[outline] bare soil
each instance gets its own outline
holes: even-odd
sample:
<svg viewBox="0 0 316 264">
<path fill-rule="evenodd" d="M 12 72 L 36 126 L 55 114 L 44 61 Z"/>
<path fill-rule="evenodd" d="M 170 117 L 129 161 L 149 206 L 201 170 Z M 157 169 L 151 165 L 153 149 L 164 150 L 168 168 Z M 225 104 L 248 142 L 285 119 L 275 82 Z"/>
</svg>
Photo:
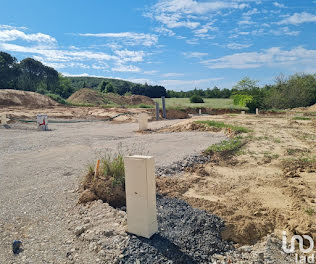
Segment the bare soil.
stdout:
<svg viewBox="0 0 316 264">
<path fill-rule="evenodd" d="M 33 92 L 16 90 L 8 89 L 1 89 L 0 92 L 0 107 L 17 106 L 29 107 L 36 108 L 45 107 L 56 106 L 60 105 L 58 103 L 47 96 L 37 93 Z"/>
<path fill-rule="evenodd" d="M 214 155 L 212 161 L 207 164 L 199 165 L 183 175 L 175 177 L 165 177 L 158 179 L 158 189 L 161 193 L 184 199 L 189 202 L 192 206 L 206 210 L 223 218 L 226 222 L 227 228 L 222 234 L 224 238 L 231 240 L 241 245 L 255 243 L 268 234 L 275 232 L 279 237 L 284 229 L 293 234 L 309 234 L 316 240 L 316 164 L 315 160 L 316 150 L 316 127 L 314 121 L 295 121 L 284 118 L 273 118 L 265 116 L 243 115 L 235 116 L 223 115 L 221 116 L 212 116 L 211 120 L 222 121 L 226 123 L 244 126 L 254 131 L 244 136 L 248 142 L 237 154 L 228 156 Z M 185 131 L 202 129 L 192 124 L 192 120 L 187 120 L 162 130 L 166 131 Z"/>
</svg>

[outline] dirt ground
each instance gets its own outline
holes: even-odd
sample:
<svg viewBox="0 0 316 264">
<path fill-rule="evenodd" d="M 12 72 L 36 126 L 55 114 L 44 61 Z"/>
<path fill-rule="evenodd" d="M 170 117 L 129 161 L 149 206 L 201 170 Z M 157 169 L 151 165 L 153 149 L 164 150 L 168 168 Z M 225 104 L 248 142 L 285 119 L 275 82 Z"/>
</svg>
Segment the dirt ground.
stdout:
<svg viewBox="0 0 316 264">
<path fill-rule="evenodd" d="M 222 234 L 224 238 L 231 240 L 241 245 L 255 243 L 268 234 L 273 232 L 280 237 L 283 229 L 293 234 L 309 234 L 316 240 L 316 164 L 315 160 L 316 150 L 316 126 L 315 119 L 303 121 L 295 121 L 286 115 L 282 117 L 273 117 L 249 115 L 224 115 L 220 116 L 212 116 L 211 120 L 221 121 L 230 124 L 246 127 L 254 131 L 243 135 L 247 143 L 235 155 L 229 156 L 214 155 L 212 161 L 207 164 L 200 165 L 183 175 L 172 178 L 159 178 L 158 183 L 159 192 L 181 198 L 189 202 L 192 206 L 204 209 L 221 217 L 226 221 L 227 228 Z M 185 131 L 192 130 L 192 120 L 185 120 L 162 131 Z M 207 117 L 198 119 L 211 119 Z"/>
<path fill-rule="evenodd" d="M 0 114 L 6 114 L 8 118 L 25 119 L 36 119 L 36 114 L 47 114 L 49 119 L 51 118 L 56 119 L 105 119 L 114 117 L 121 114 L 125 114 L 118 117 L 113 121 L 124 122 L 132 122 L 137 120 L 139 113 L 147 113 L 152 120 L 154 117 L 154 113 L 153 109 L 133 108 L 113 108 L 91 107 L 80 107 L 58 106 L 54 106 L 52 107 L 39 108 L 13 107 L 0 107 Z"/>
</svg>

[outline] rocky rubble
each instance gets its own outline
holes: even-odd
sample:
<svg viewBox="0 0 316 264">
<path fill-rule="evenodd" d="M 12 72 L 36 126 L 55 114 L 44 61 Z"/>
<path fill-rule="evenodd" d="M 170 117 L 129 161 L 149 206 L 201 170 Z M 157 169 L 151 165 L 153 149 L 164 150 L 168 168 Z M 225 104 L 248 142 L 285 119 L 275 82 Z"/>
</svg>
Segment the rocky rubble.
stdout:
<svg viewBox="0 0 316 264">
<path fill-rule="evenodd" d="M 209 162 L 211 159 L 211 155 L 199 154 L 195 154 L 186 157 L 182 160 L 174 163 L 168 166 L 165 166 L 156 168 L 156 175 L 159 176 L 171 176 L 185 171 L 197 164 L 203 164 Z"/>
<path fill-rule="evenodd" d="M 231 244 L 221 239 L 220 233 L 224 226 L 223 222 L 219 217 L 208 214 L 204 211 L 198 209 L 194 209 L 185 202 L 179 199 L 169 198 L 157 195 L 157 202 L 159 232 L 153 236 L 150 240 L 143 238 L 131 235 L 126 247 L 121 256 L 119 263 L 209 263 L 212 259 L 212 254 L 223 254 L 229 250 L 233 249 Z"/>
</svg>

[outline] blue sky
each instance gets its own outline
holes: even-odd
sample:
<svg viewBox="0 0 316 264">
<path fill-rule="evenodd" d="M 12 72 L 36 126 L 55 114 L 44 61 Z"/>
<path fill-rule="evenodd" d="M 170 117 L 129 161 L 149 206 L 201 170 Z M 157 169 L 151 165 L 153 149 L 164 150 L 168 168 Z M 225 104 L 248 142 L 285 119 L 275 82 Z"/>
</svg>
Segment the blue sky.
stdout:
<svg viewBox="0 0 316 264">
<path fill-rule="evenodd" d="M 32 0 L 2 0 L 0 12 L 0 50 L 5 51 L 15 56 L 20 60 L 26 57 L 33 57 L 54 68 L 65 75 L 86 76 L 100 76 L 125 79 L 137 82 L 164 85 L 167 89 L 184 90 L 217 86 L 221 88 L 230 88 L 238 81 L 246 76 L 258 80 L 261 85 L 273 82 L 275 77 L 281 73 L 288 75 L 297 72 L 316 73 L 316 0 L 283 1 L 247 0 L 206 0 L 202 1 L 188 0 L 159 1 L 101 0 L 56 0 L 52 1 Z"/>
</svg>

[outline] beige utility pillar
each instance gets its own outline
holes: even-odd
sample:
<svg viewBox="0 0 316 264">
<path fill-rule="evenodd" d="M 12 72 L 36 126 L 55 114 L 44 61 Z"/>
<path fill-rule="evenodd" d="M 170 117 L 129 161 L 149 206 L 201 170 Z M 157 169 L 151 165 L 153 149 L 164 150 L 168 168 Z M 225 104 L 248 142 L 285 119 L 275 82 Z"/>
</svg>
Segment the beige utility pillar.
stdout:
<svg viewBox="0 0 316 264">
<path fill-rule="evenodd" d="M 7 121 L 6 114 L 2 114 L 1 117 L 1 125 L 6 125 L 7 123 Z"/>
<path fill-rule="evenodd" d="M 241 111 L 241 114 L 244 115 L 245 115 L 245 111 Z"/>
<path fill-rule="evenodd" d="M 203 114 L 202 113 L 201 109 L 199 109 L 199 115 Z"/>
<path fill-rule="evenodd" d="M 38 114 L 37 117 L 37 122 L 38 130 L 48 130 L 48 119 L 47 115 L 42 114 Z"/>
<path fill-rule="evenodd" d="M 139 124 L 139 131 L 147 130 L 148 128 L 148 115 L 144 113 L 140 113 L 142 114 L 139 114 L 138 120 Z"/>
<path fill-rule="evenodd" d="M 256 108 L 256 115 L 259 115 L 259 110 L 260 109 Z"/>
<path fill-rule="evenodd" d="M 150 156 L 129 156 L 124 158 L 125 175 L 126 200 L 128 232 L 142 237 L 149 238 L 158 231 L 156 203 L 156 188 L 154 168 L 154 158 Z"/>
</svg>

